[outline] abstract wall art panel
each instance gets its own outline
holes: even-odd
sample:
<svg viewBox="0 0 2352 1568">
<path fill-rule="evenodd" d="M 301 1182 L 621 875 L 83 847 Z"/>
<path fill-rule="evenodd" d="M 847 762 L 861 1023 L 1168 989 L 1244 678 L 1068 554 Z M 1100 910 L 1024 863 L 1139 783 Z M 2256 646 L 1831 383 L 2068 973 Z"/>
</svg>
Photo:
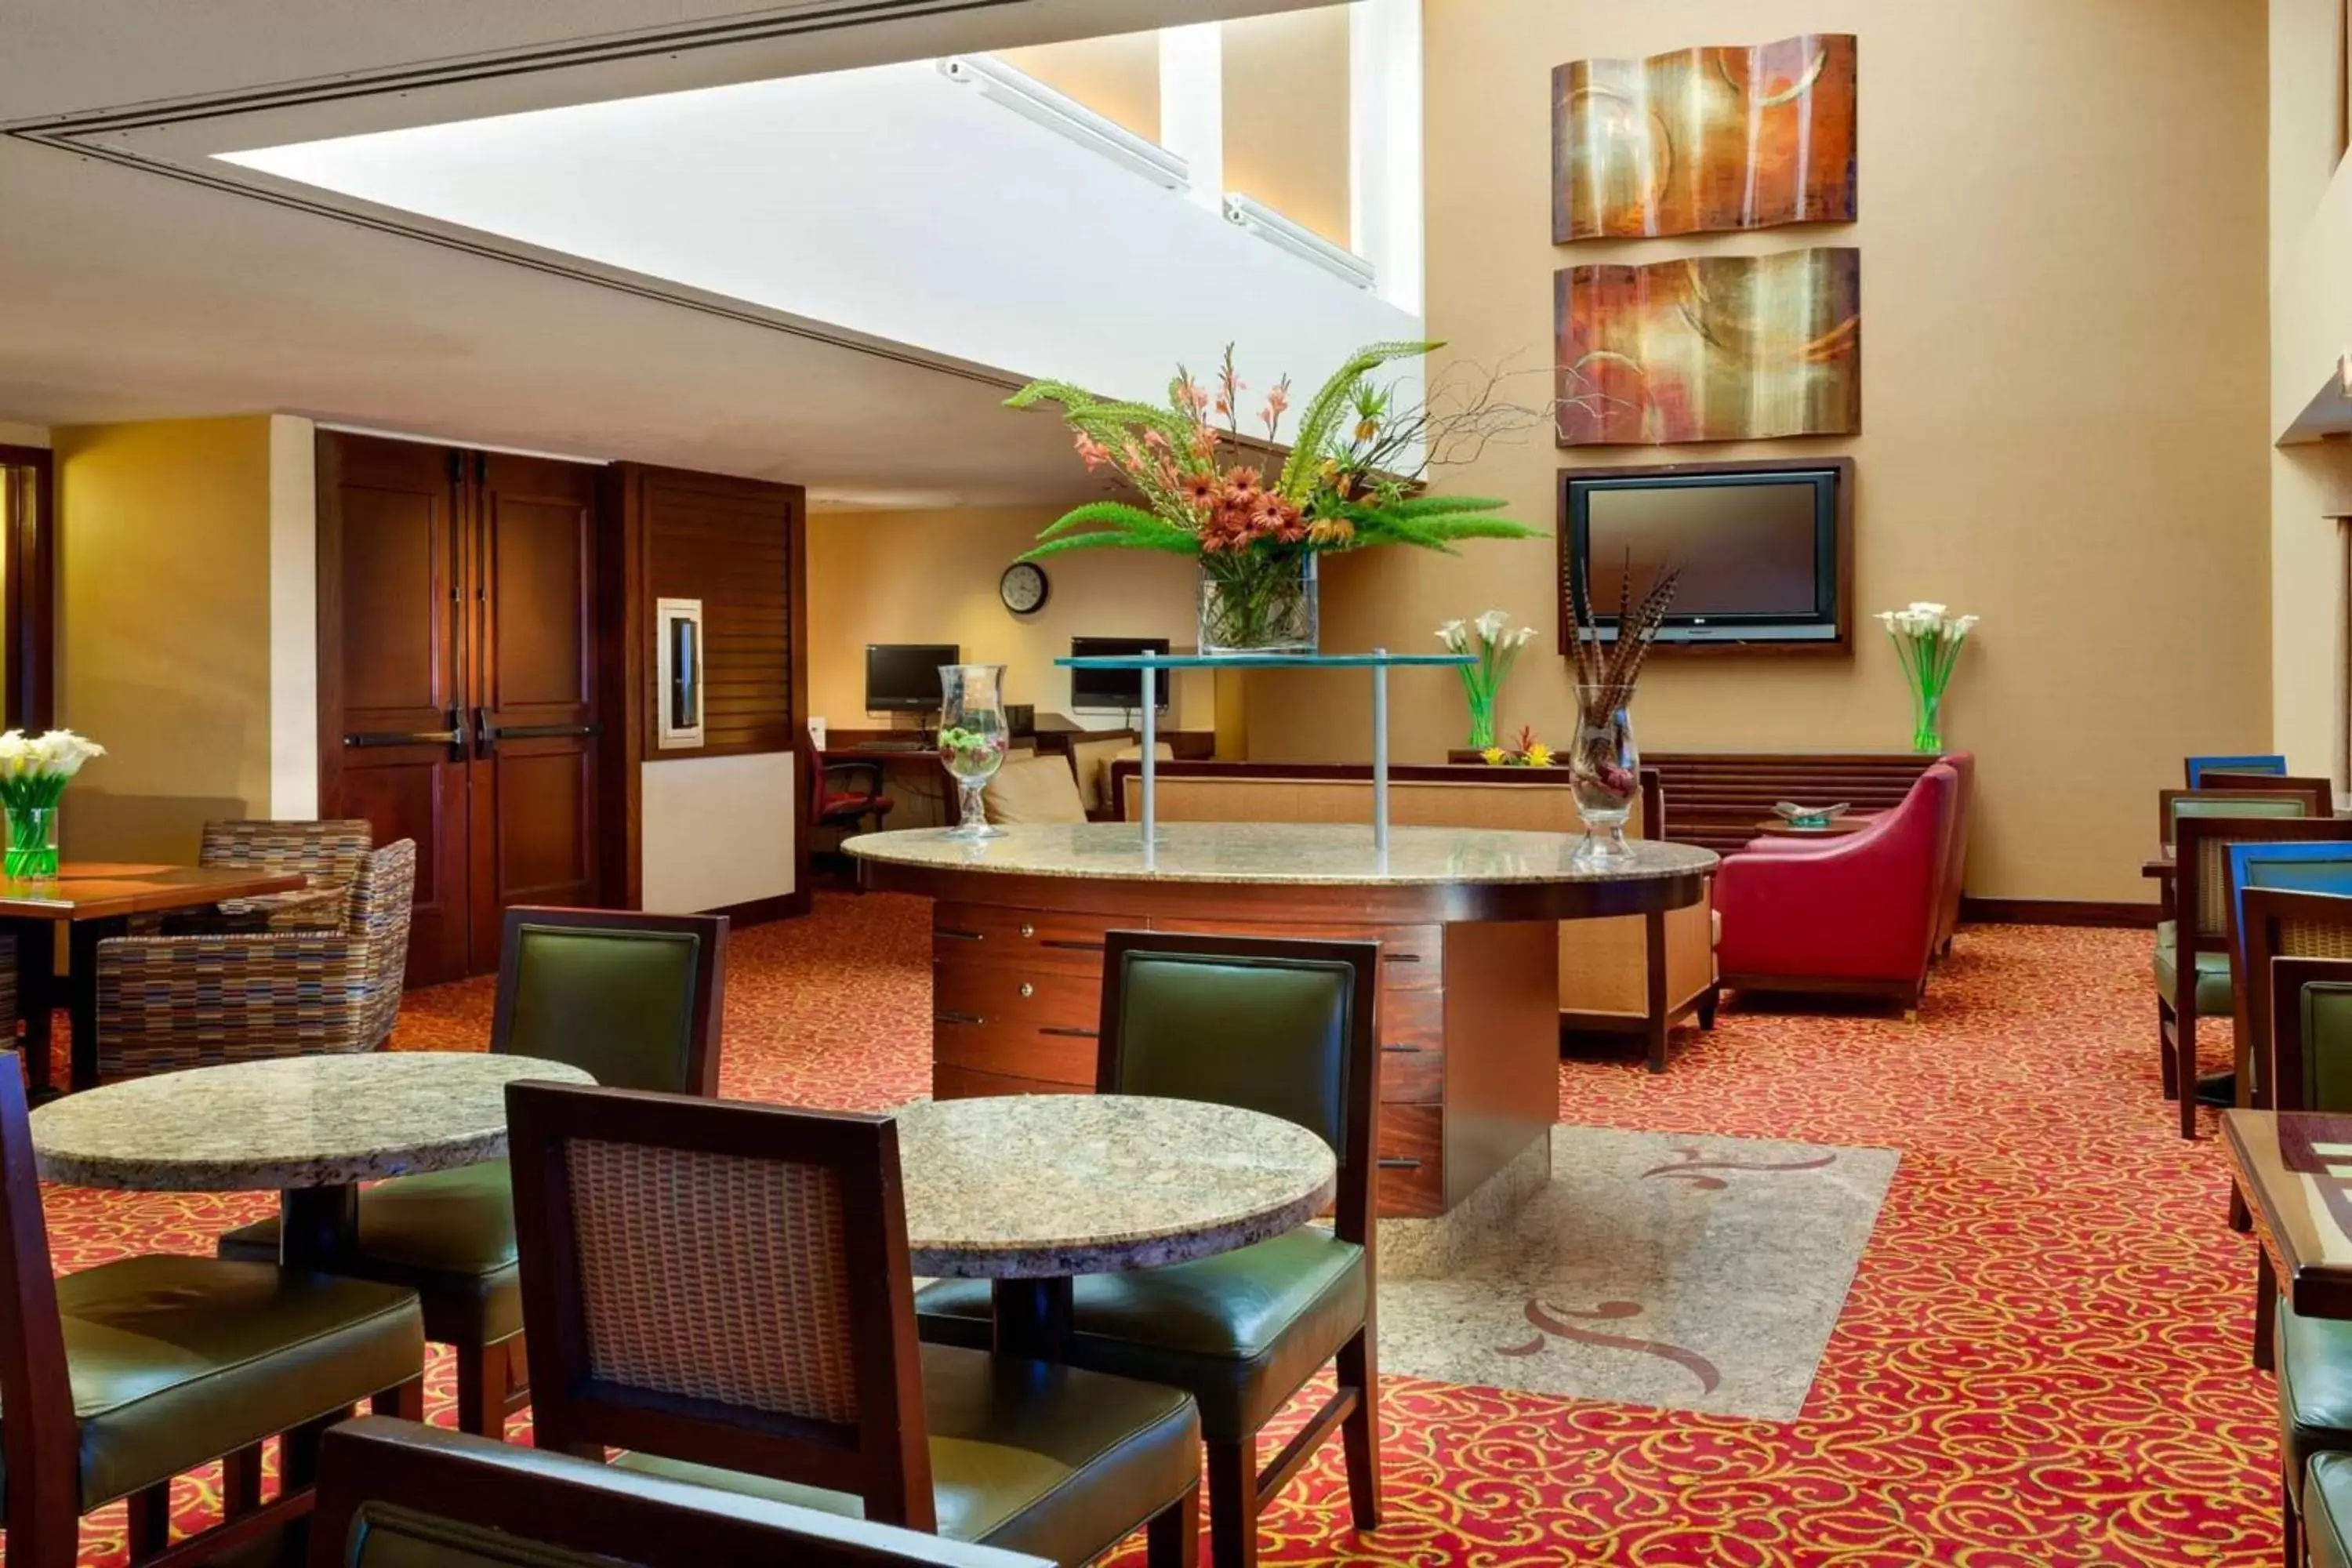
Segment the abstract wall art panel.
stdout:
<svg viewBox="0 0 2352 1568">
<path fill-rule="evenodd" d="M 1807 35 L 1759 46 L 1699 47 L 1643 59 L 1589 59 L 1558 67 L 1553 79 L 1554 243 L 1600 237 L 1640 237 L 1812 222 L 1853 221 L 1856 216 L 1856 42 L 1852 35 Z"/>
<path fill-rule="evenodd" d="M 1859 250 L 1821 247 L 1765 257 L 1698 257 L 1645 265 L 1588 265 L 1556 273 L 1556 347 L 1559 387 L 1558 439 L 1562 447 L 1662 444 L 1854 433 L 1860 423 Z"/>
</svg>

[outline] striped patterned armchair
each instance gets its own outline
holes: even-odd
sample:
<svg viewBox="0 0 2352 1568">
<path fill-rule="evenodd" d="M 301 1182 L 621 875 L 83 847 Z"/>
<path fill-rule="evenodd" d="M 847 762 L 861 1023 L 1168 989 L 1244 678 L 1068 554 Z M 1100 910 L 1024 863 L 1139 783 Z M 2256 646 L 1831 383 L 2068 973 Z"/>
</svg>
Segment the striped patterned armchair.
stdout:
<svg viewBox="0 0 2352 1568">
<path fill-rule="evenodd" d="M 337 929 L 346 922 L 352 889 L 373 847 L 373 828 L 364 819 L 317 820 L 256 820 L 209 821 L 203 830 L 198 858 L 200 866 L 301 872 L 310 879 L 304 889 L 226 901 L 218 906 L 223 914 L 261 914 L 272 931 Z"/>
<path fill-rule="evenodd" d="M 408 942 L 416 859 L 415 841 L 404 838 L 365 857 L 352 885 L 348 914 L 339 929 L 182 936 L 130 936 L 100 942 L 96 974 L 99 996 L 98 1067 L 102 1077 L 138 1076 L 191 1067 L 291 1056 L 360 1052 L 376 1047 L 390 1034 L 397 1015 Z"/>
</svg>

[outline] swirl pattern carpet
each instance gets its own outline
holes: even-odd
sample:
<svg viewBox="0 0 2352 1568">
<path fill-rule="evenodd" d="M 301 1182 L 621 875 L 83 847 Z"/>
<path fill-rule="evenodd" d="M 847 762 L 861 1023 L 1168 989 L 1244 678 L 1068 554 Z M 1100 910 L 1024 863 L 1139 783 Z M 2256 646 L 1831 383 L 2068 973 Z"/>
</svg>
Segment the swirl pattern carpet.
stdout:
<svg viewBox="0 0 2352 1568">
<path fill-rule="evenodd" d="M 2183 1142 L 2158 1093 L 2146 933 L 1978 926 L 1965 931 L 1916 1020 L 1728 1008 L 1713 1035 L 1678 1034 L 1671 1072 L 1654 1078 L 1629 1058 L 1563 1065 L 1562 1119 L 1581 1124 L 1898 1149 L 1902 1160 L 1800 1418 L 1780 1423 L 1391 1378 L 1382 1386 L 1388 1527 L 1370 1537 L 1349 1529 L 1336 1442 L 1268 1510 L 1261 1533 L 1269 1563 L 1535 1568 L 1567 1563 L 1837 1568 L 2267 1564 L 2278 1559 L 2273 1382 L 2249 1368 L 2252 1244 L 2225 1228 L 2227 1176 L 2212 1137 Z M 824 896 L 813 918 L 740 932 L 730 956 L 724 1091 L 731 1096 L 849 1108 L 887 1108 L 927 1089 L 927 907 L 899 898 Z M 264 1196 L 122 1195 L 51 1189 L 47 1197 L 57 1265 L 68 1269 L 143 1250 L 209 1251 L 215 1233 L 268 1209 Z M 476 981 L 408 997 L 397 1048 L 479 1048 L 489 1028 L 490 984 Z M 120 1508 L 85 1523 L 83 1562 L 113 1564 L 124 1557 Z M 211 1477 L 182 1481 L 178 1507 L 192 1521 L 212 1502 Z M 449 1370 L 435 1366 L 430 1410 L 449 1419 Z"/>
</svg>

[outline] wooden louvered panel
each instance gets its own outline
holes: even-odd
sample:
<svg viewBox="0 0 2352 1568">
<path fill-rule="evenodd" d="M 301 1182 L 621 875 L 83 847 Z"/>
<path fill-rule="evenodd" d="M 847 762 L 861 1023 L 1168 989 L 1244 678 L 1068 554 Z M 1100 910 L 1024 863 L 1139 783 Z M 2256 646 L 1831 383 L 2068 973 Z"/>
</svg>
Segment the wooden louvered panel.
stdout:
<svg viewBox="0 0 2352 1568">
<path fill-rule="evenodd" d="M 1724 852 L 1738 849 L 1753 838 L 1758 826 L 1781 800 L 1808 805 L 1848 804 L 1855 812 L 1880 812 L 1896 805 L 1936 757 L 1906 751 L 1830 752 L 1660 752 L 1644 754 L 1644 763 L 1658 769 L 1664 799 L 1664 837 Z"/>
</svg>

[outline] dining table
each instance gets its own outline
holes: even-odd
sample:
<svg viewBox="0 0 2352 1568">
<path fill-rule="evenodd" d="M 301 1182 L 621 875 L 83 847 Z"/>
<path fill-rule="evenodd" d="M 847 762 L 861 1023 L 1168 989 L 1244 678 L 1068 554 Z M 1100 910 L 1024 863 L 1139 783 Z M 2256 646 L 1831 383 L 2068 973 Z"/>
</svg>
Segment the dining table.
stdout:
<svg viewBox="0 0 2352 1568">
<path fill-rule="evenodd" d="M 129 1079 L 52 1101 L 32 1111 L 30 1122 L 37 1168 L 42 1179 L 67 1185 L 121 1191 L 205 1192 L 277 1190 L 280 1198 L 281 1264 L 330 1272 L 347 1263 L 357 1248 L 359 1183 L 453 1168 L 501 1158 L 508 1152 L 505 1085 L 522 1079 L 576 1084 L 593 1082 L 589 1073 L 566 1064 L 516 1055 L 418 1051 L 300 1057 L 196 1068 Z"/>
<path fill-rule="evenodd" d="M 2263 1289 L 2273 1285 L 2300 1317 L 2352 1319 L 2352 1114 L 2229 1109 L 2221 1116 L 2222 1142 L 2236 1185 L 2252 1217 L 2264 1267 Z"/>
<path fill-rule="evenodd" d="M 302 873 L 250 868 L 187 867 L 152 863 L 68 862 L 52 877 L 0 880 L 0 931 L 15 940 L 18 1005 L 26 1026 L 23 1045 L 34 1100 L 51 1093 L 52 1012 L 62 1002 L 70 1014 L 71 1085 L 79 1090 L 98 1083 L 97 948 L 101 941 L 126 933 L 132 917 L 207 907 L 222 901 L 300 889 L 308 880 Z M 59 930 L 67 931 L 68 968 L 61 987 L 55 959 Z"/>
<path fill-rule="evenodd" d="M 1158 1097 L 1103 1095 L 1032 1095 L 918 1101 L 895 1113 L 910 1267 L 918 1277 L 989 1279 L 998 1353 L 1052 1363 L 1068 1360 L 1075 1277 L 1193 1260 L 1236 1249 L 1287 1233 L 1328 1207 L 1336 1189 L 1337 1163 L 1331 1148 L 1314 1131 L 1278 1117 L 1230 1106 Z"/>
</svg>

